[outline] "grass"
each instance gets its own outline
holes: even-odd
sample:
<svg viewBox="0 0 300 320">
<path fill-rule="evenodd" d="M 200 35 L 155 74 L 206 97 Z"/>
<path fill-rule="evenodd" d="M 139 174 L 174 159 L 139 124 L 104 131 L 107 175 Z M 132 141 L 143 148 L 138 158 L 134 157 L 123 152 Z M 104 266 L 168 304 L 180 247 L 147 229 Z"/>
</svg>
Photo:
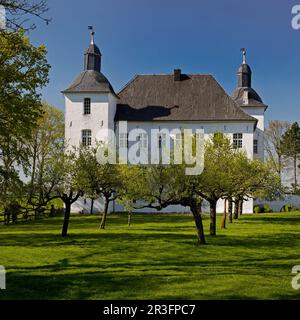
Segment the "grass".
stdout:
<svg viewBox="0 0 300 320">
<path fill-rule="evenodd" d="M 291 288 L 292 277 L 291 270 L 294 265 L 300 264 L 300 212 L 292 213 L 244 216 L 225 230 L 218 229 L 218 236 L 214 238 L 207 237 L 208 245 L 201 247 L 196 246 L 195 232 L 192 217 L 188 215 L 135 215 L 132 228 L 127 228 L 127 215 L 111 215 L 108 219 L 107 230 L 98 230 L 99 216 L 72 216 L 68 238 L 63 239 L 59 236 L 62 218 L 56 218 L 8 227 L 0 226 L 0 265 L 5 265 L 7 272 L 7 290 L 0 290 L 0 299 L 300 299 L 300 292 Z M 204 219 L 205 228 L 208 232 L 208 219 Z"/>
</svg>

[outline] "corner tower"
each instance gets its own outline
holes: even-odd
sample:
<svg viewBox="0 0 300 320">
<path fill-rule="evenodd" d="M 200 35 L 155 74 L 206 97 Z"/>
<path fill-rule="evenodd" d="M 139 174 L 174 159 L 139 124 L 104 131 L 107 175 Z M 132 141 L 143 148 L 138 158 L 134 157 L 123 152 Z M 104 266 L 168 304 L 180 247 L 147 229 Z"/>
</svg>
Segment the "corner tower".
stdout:
<svg viewBox="0 0 300 320">
<path fill-rule="evenodd" d="M 109 129 L 114 130 L 114 119 L 116 111 L 117 96 L 111 84 L 101 71 L 101 63 L 102 55 L 94 40 L 95 34 L 91 26 L 91 37 L 90 44 L 84 55 L 84 70 L 72 83 L 69 87 L 62 92 L 65 98 L 65 137 L 68 147 L 84 145 L 96 145 L 96 139 L 104 141 L 107 138 Z"/>
<path fill-rule="evenodd" d="M 237 79 L 238 85 L 232 96 L 237 105 L 244 111 L 250 115 L 258 120 L 257 127 L 254 133 L 253 142 L 253 157 L 257 159 L 257 158 L 264 159 L 264 116 L 265 112 L 268 107 L 267 105 L 263 103 L 262 99 L 252 87 L 252 71 L 250 67 L 246 62 L 246 49 L 242 48 L 241 51 L 242 51 L 243 61 L 238 70 L 237 75 Z"/>
</svg>

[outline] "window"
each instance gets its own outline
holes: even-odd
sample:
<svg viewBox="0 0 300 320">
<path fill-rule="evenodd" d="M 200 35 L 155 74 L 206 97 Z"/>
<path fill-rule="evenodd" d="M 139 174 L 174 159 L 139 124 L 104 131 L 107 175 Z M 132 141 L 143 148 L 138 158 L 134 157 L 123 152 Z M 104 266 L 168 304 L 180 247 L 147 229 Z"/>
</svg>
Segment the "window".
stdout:
<svg viewBox="0 0 300 320">
<path fill-rule="evenodd" d="M 90 130 L 82 130 L 82 144 L 85 146 L 90 146 L 92 142 L 92 131 Z"/>
<path fill-rule="evenodd" d="M 258 154 L 258 140 L 254 140 L 253 149 L 254 154 Z"/>
<path fill-rule="evenodd" d="M 236 148 L 242 148 L 243 146 L 243 134 L 241 133 L 237 133 L 233 134 L 233 147 Z"/>
<path fill-rule="evenodd" d="M 91 113 L 91 99 L 89 98 L 85 98 L 84 101 L 84 115 L 92 114 Z"/>
<path fill-rule="evenodd" d="M 128 134 L 126 133 L 120 133 L 119 136 L 119 144 L 120 148 L 127 148 L 128 146 Z"/>
</svg>

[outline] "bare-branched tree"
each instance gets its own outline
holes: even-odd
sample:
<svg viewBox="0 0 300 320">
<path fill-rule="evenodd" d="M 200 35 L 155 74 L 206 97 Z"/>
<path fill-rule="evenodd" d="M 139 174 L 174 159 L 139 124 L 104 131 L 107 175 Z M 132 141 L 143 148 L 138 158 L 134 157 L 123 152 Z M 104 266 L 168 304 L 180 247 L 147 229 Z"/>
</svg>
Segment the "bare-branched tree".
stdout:
<svg viewBox="0 0 300 320">
<path fill-rule="evenodd" d="M 0 0 L 0 6 L 5 9 L 6 29 L 10 30 L 15 31 L 21 28 L 26 30 L 30 30 L 35 29 L 36 25 L 32 20 L 32 18 L 37 18 L 35 19 L 41 20 L 47 24 L 52 20 L 46 17 L 46 13 L 48 12 L 47 0 Z"/>
</svg>

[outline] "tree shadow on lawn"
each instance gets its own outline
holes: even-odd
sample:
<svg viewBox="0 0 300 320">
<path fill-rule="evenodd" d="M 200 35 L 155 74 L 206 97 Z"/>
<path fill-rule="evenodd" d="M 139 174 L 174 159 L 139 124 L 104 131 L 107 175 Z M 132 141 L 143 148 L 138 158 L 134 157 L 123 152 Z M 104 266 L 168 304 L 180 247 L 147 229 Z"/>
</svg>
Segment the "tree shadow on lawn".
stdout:
<svg viewBox="0 0 300 320">
<path fill-rule="evenodd" d="M 172 275 L 172 269 L 168 269 L 169 275 L 162 271 L 162 274 L 155 273 L 151 273 L 151 269 L 147 273 L 129 274 L 125 272 L 101 270 L 94 271 L 94 265 L 81 264 L 82 271 L 63 274 L 55 273 L 55 271 L 63 269 L 70 264 L 67 260 L 63 260 L 55 266 L 51 265 L 52 274 L 38 275 L 33 274 L 28 271 L 18 272 L 12 272 L 7 275 L 7 290 L 0 292 L 0 300 L 21 299 L 29 300 L 34 299 L 40 300 L 49 299 L 145 299 L 151 299 L 151 294 L 155 295 L 154 299 L 258 299 L 261 293 L 258 292 L 256 297 L 253 293 L 245 293 L 245 290 L 249 284 L 249 277 L 254 276 L 264 276 L 261 274 L 239 269 L 234 272 L 228 268 L 225 270 L 218 270 L 214 272 L 207 269 L 203 272 L 200 268 L 198 278 L 193 274 L 191 279 L 188 273 L 181 275 Z M 284 294 L 269 290 L 267 294 L 269 299 L 288 298 L 292 299 L 299 298 L 299 293 L 292 291 L 288 291 Z M 229 280 L 233 277 L 242 276 L 240 282 Z M 210 278 L 215 285 L 209 289 Z M 135 265 L 128 264 L 128 271 Z M 79 266 L 72 266 L 76 268 Z M 226 280 L 224 283 L 224 276 Z"/>
<path fill-rule="evenodd" d="M 291 226 L 300 224 L 300 217 L 299 215 L 295 216 L 292 216 L 292 214 L 288 217 L 282 217 L 274 216 L 271 214 L 268 216 L 261 216 L 257 215 L 253 216 L 247 216 L 243 215 L 241 219 L 241 221 L 243 221 L 247 223 L 251 222 L 254 223 L 260 222 L 263 223 L 274 224 L 291 225 Z"/>
<path fill-rule="evenodd" d="M 82 245 L 86 246 L 104 243 L 119 243 L 121 247 L 127 243 L 139 242 L 147 245 L 147 242 L 151 242 L 159 240 L 169 242 L 182 243 L 192 245 L 196 245 L 196 235 L 187 233 L 185 234 L 174 232 L 159 232 L 161 229 L 154 229 L 155 231 L 147 233 L 127 232 L 112 233 L 99 231 L 100 232 L 82 233 L 71 233 L 66 239 L 52 233 L 33 233 L 29 235 L 26 233 L 22 234 L 18 233 L 12 234 L 0 234 L 0 242 L 1 246 L 7 246 L 48 247 L 60 245 Z M 224 232 L 216 237 L 212 237 L 206 236 L 208 245 L 221 246 L 230 246 L 250 248 L 269 247 L 290 247 L 299 246 L 297 239 L 293 233 L 260 234 L 260 236 L 236 235 L 229 234 L 225 236 Z"/>
<path fill-rule="evenodd" d="M 51 233 L 41 233 L 35 232 L 28 235 L 27 233 L 8 233 L 0 234 L 0 240 L 1 246 L 5 246 L 48 247 L 60 245 L 82 245 L 86 246 L 106 243 L 119 243 L 120 246 L 126 245 L 126 243 L 139 242 L 146 244 L 157 240 L 171 242 L 182 243 L 195 246 L 196 242 L 196 230 L 192 227 L 187 229 L 192 231 L 189 233 L 181 233 L 176 229 L 172 233 L 173 227 L 167 228 L 163 227 L 161 228 L 154 228 L 144 229 L 146 232 L 140 233 L 143 229 L 135 230 L 126 229 L 122 230 L 118 233 L 115 231 L 111 232 L 107 231 L 103 232 L 102 231 L 85 233 L 77 233 L 70 231 L 69 237 L 63 238 L 59 235 Z M 215 237 L 206 236 L 208 245 L 242 247 L 255 249 L 267 246 L 271 249 L 276 246 L 283 247 L 292 247 L 299 246 L 298 239 L 293 232 L 278 233 L 274 234 L 257 233 L 250 237 L 248 235 L 226 234 L 222 233 Z M 191 233 L 194 229 L 195 234 Z M 160 231 L 167 230 L 164 232 Z"/>
<path fill-rule="evenodd" d="M 93 272 L 88 271 L 83 273 L 81 272 L 69 274 L 35 275 L 24 272 L 14 272 L 7 275 L 7 290 L 0 292 L 0 300 L 19 299 L 35 299 L 39 300 L 50 299 L 89 299 L 92 297 L 100 299 L 136 299 L 140 296 L 143 296 L 143 291 L 148 290 L 155 290 L 160 286 L 160 281 L 156 281 L 163 276 L 144 275 L 136 276 L 124 276 L 113 273 L 102 271 Z"/>
</svg>

